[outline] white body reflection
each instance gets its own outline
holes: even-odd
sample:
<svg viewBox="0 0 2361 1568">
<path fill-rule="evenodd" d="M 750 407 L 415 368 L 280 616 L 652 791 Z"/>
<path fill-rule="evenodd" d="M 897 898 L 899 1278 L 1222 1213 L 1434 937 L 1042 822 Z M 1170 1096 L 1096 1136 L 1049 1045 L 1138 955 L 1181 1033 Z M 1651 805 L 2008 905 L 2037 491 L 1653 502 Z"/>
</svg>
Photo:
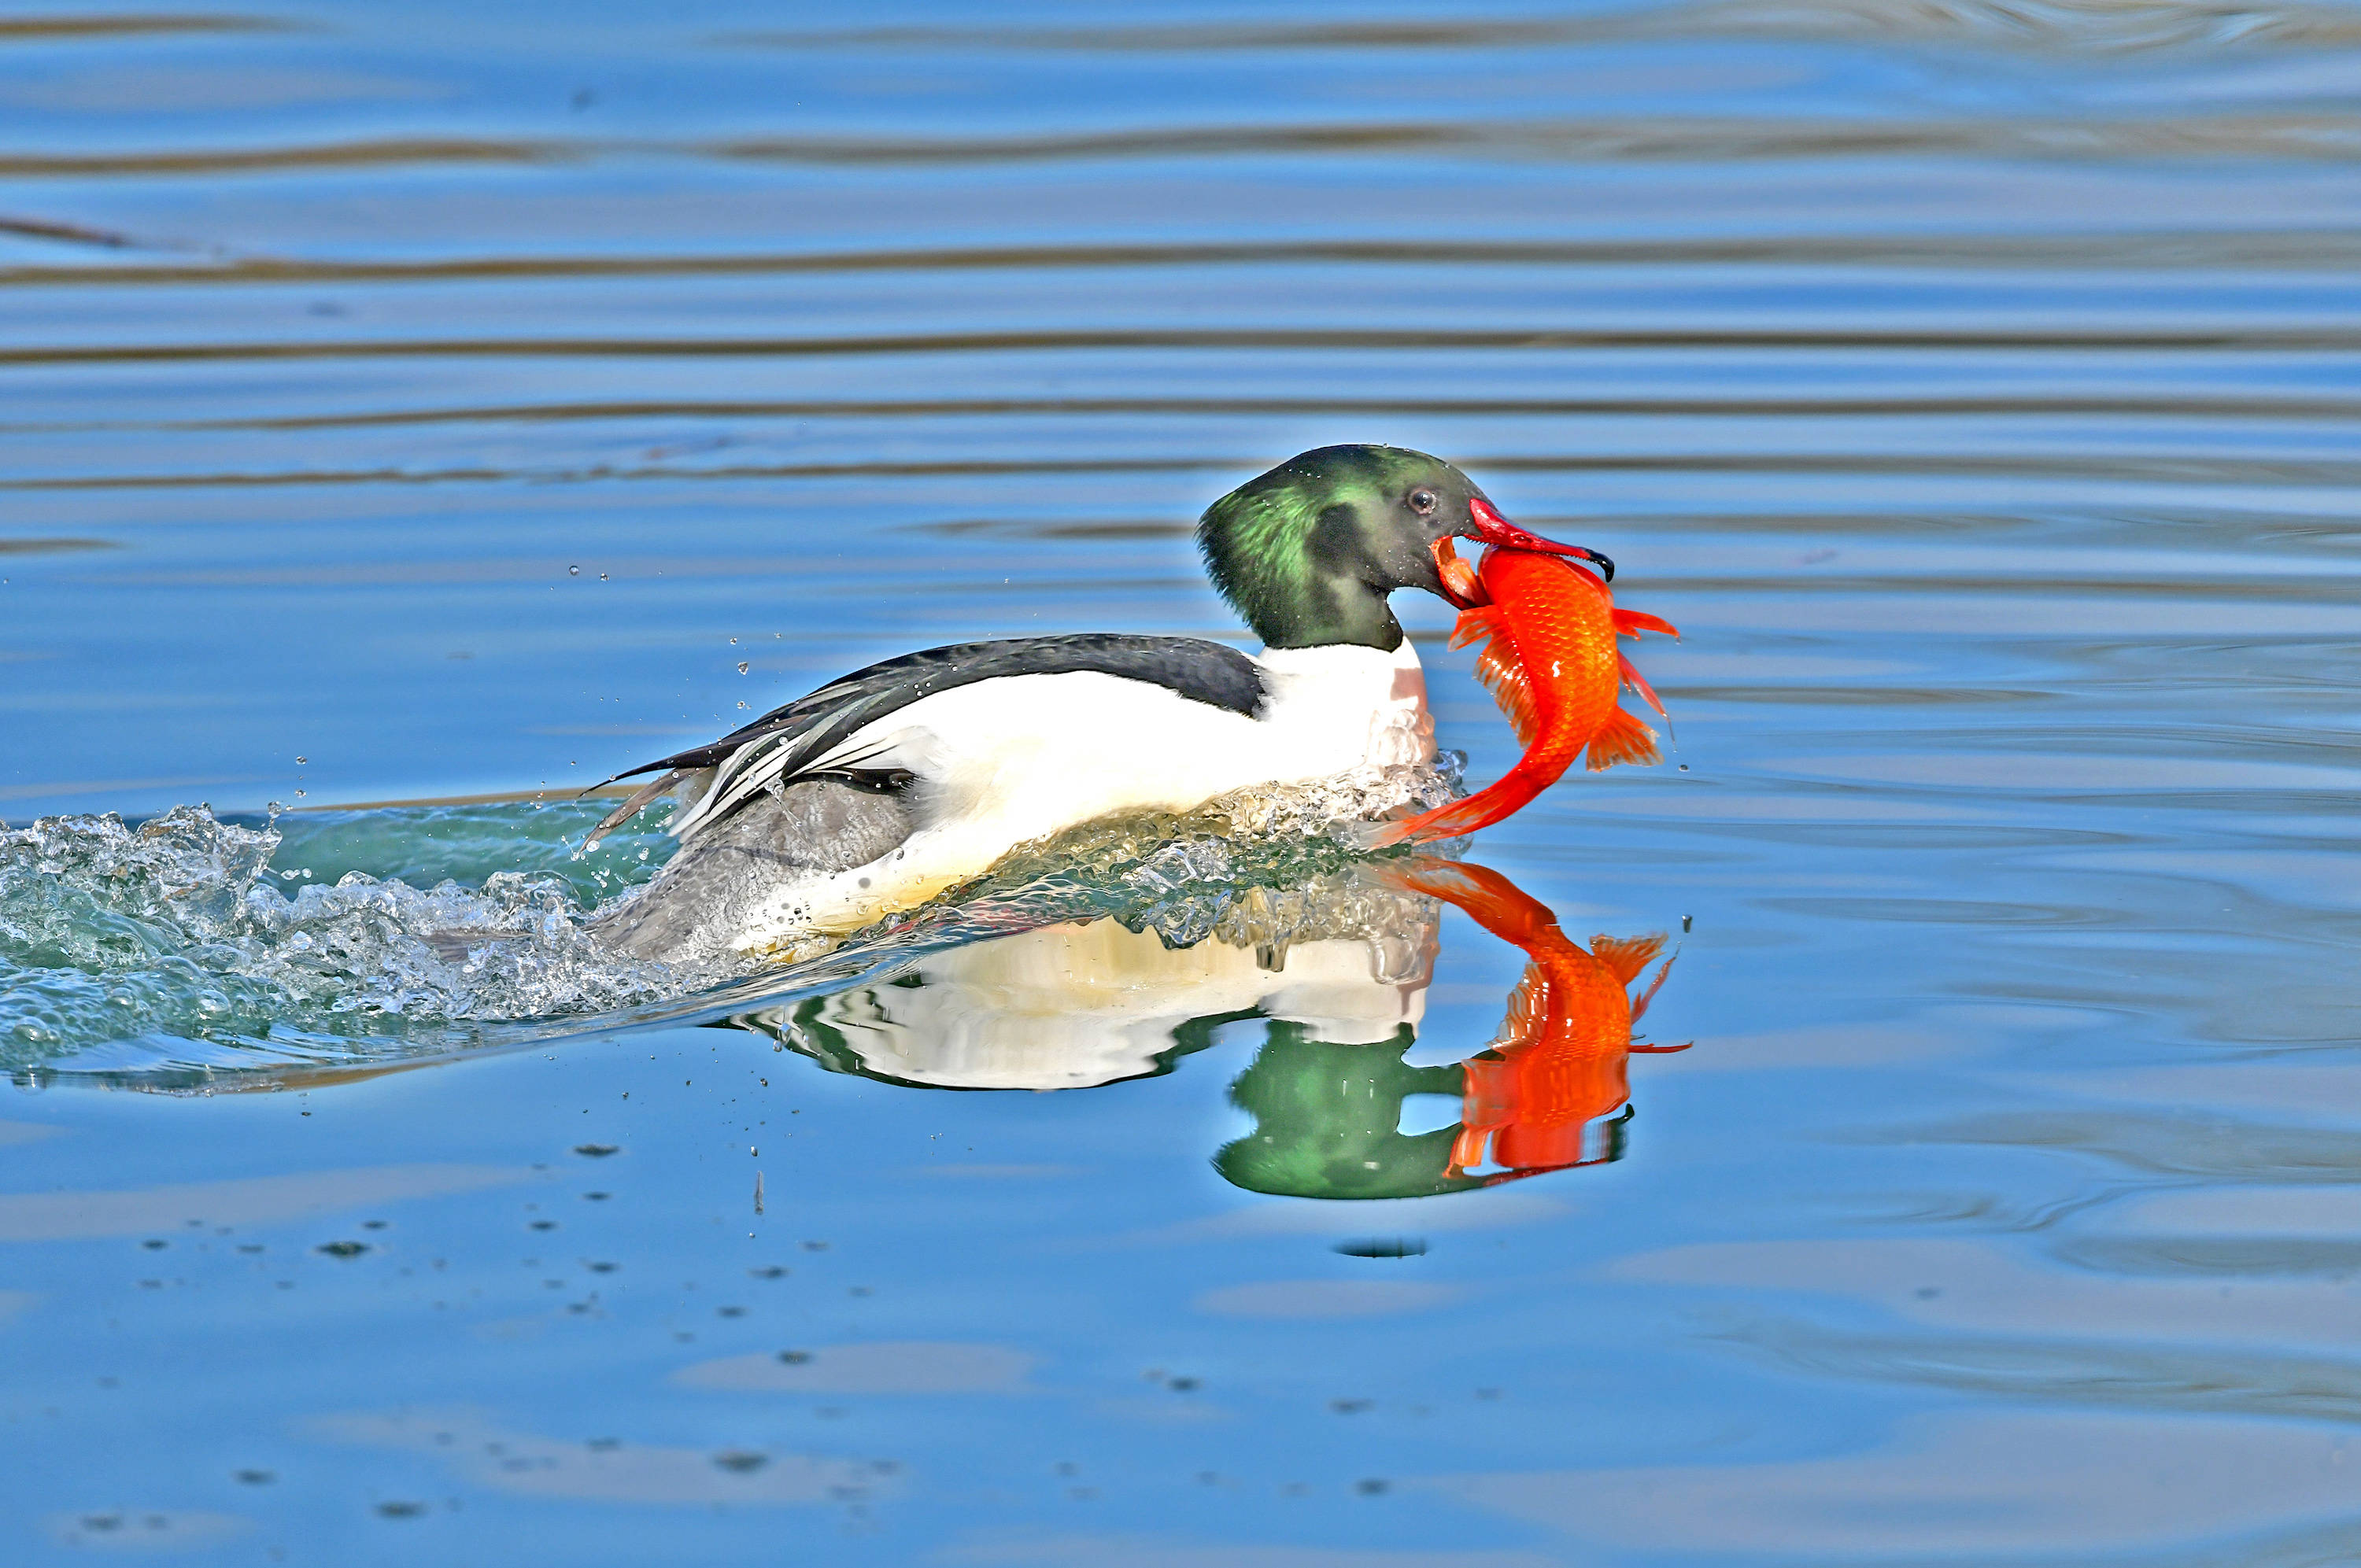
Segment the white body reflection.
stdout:
<svg viewBox="0 0 2361 1568">
<path fill-rule="evenodd" d="M 1350 894 L 1320 905 L 1298 891 L 1275 930 L 1271 919 L 1246 922 L 1189 948 L 1171 949 L 1155 931 L 1134 932 L 1114 919 L 1059 924 L 980 942 L 931 957 L 893 980 L 761 1013 L 743 1020 L 831 1066 L 926 1087 L 1043 1091 L 1087 1088 L 1164 1070 L 1177 1056 L 1209 1042 L 1211 1028 L 1232 1018 L 1257 1017 L 1296 1023 L 1310 1038 L 1345 1044 L 1385 1042 L 1422 1022 L 1436 948 L 1438 906 L 1433 900 L 1355 884 Z M 1290 942 L 1285 927 L 1331 933 Z"/>
</svg>

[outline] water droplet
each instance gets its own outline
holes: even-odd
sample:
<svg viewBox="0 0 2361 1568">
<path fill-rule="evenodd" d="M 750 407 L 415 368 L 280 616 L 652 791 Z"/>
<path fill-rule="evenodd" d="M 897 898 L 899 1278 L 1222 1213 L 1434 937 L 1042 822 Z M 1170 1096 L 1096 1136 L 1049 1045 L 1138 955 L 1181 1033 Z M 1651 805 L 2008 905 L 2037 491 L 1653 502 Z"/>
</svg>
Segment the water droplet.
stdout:
<svg viewBox="0 0 2361 1568">
<path fill-rule="evenodd" d="M 1678 764 L 1678 771 L 1682 773 L 1686 773 L 1690 771 L 1687 764 Z"/>
<path fill-rule="evenodd" d="M 740 661 L 736 667 L 739 674 L 745 674 L 750 672 L 751 661 Z"/>
<path fill-rule="evenodd" d="M 736 645 L 740 641 L 738 637 L 732 636 L 728 640 L 730 645 Z"/>
<path fill-rule="evenodd" d="M 1396 1236 L 1349 1240 L 1334 1244 L 1333 1250 L 1341 1255 L 1367 1258 L 1404 1258 L 1425 1255 L 1428 1245 L 1423 1238 Z"/>
<path fill-rule="evenodd" d="M 307 763 L 308 759 L 301 755 L 297 755 L 294 760 L 297 764 L 302 765 Z"/>
<path fill-rule="evenodd" d="M 569 565 L 568 570 L 569 576 L 579 576 L 581 568 L 577 565 Z"/>
</svg>

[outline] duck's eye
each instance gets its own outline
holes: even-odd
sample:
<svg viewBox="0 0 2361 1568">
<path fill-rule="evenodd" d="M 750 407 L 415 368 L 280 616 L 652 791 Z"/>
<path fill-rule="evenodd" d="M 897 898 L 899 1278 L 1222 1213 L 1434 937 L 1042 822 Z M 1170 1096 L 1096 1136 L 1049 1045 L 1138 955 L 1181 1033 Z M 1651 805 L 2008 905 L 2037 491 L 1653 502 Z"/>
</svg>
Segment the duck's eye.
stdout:
<svg viewBox="0 0 2361 1568">
<path fill-rule="evenodd" d="M 1416 512 L 1422 515 L 1432 514 L 1439 503 L 1437 495 L 1431 490 L 1421 488 L 1411 492 L 1407 499 L 1410 506 Z"/>
</svg>

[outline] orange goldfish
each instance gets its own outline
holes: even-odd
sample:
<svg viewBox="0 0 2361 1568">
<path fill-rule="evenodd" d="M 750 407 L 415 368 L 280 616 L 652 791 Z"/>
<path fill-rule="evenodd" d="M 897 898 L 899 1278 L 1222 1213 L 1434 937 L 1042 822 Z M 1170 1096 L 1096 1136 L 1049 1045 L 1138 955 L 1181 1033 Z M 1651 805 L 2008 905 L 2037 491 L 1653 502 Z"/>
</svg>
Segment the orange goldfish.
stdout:
<svg viewBox="0 0 2361 1568">
<path fill-rule="evenodd" d="M 1626 991 L 1663 948 L 1663 936 L 1621 939 L 1598 936 L 1587 950 L 1567 938 L 1548 908 L 1488 868 L 1420 858 L 1388 868 L 1387 874 L 1403 887 L 1449 902 L 1529 955 L 1529 965 L 1510 1001 L 1500 1034 L 1489 1048 L 1464 1063 L 1462 1127 L 1450 1154 L 1450 1175 L 1484 1164 L 1488 1142 L 1497 1164 L 1521 1172 L 1582 1165 L 1584 1128 L 1628 1102 L 1627 1055 L 1686 1050 L 1688 1047 L 1633 1045 L 1632 1030 L 1670 970 L 1670 959 L 1635 1001 Z"/>
<path fill-rule="evenodd" d="M 1507 817 L 1556 781 L 1587 748 L 1587 766 L 1594 772 L 1621 762 L 1659 762 L 1654 731 L 1618 703 L 1627 685 L 1661 716 L 1664 711 L 1653 690 L 1618 648 L 1618 635 L 1651 630 L 1677 636 L 1676 629 L 1657 617 L 1615 609 L 1607 584 L 1555 556 L 1502 545 L 1487 548 L 1479 573 L 1450 553 L 1447 538 L 1436 549 L 1444 578 L 1463 607 L 1450 645 L 1484 641 L 1477 672 L 1528 749 L 1508 775 L 1466 799 L 1370 830 L 1370 848 L 1463 836 Z"/>
</svg>

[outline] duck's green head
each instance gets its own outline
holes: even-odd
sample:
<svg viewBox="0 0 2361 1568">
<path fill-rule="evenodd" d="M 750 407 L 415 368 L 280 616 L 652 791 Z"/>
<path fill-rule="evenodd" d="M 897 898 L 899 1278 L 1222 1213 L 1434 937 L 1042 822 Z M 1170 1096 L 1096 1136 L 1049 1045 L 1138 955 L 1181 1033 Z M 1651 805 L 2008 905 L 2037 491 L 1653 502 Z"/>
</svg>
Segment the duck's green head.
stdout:
<svg viewBox="0 0 2361 1568">
<path fill-rule="evenodd" d="M 1442 558 L 1455 537 L 1581 557 L 1598 564 L 1611 579 L 1613 564 L 1593 551 L 1548 542 L 1506 523 L 1474 482 L 1452 464 L 1423 453 L 1385 445 L 1333 445 L 1304 453 L 1240 487 L 1207 509 L 1196 533 L 1213 583 L 1270 648 L 1360 644 L 1391 652 L 1403 637 L 1386 598 L 1396 588 L 1421 588 L 1457 603 L 1442 578 Z"/>
</svg>

